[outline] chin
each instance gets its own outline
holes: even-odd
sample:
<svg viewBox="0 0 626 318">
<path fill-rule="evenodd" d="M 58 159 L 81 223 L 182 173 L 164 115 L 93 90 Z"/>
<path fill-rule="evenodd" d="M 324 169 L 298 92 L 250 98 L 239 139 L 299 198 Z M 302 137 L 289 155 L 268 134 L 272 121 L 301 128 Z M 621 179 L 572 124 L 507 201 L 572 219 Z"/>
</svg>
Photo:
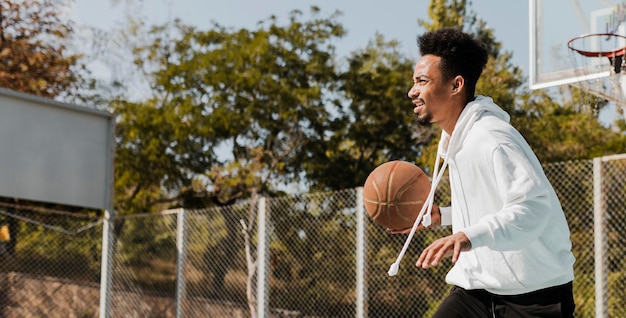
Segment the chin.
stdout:
<svg viewBox="0 0 626 318">
<path fill-rule="evenodd" d="M 418 124 L 424 126 L 431 126 L 432 124 L 432 117 L 428 115 L 422 117 L 416 116 L 416 119 L 415 119 Z"/>
</svg>

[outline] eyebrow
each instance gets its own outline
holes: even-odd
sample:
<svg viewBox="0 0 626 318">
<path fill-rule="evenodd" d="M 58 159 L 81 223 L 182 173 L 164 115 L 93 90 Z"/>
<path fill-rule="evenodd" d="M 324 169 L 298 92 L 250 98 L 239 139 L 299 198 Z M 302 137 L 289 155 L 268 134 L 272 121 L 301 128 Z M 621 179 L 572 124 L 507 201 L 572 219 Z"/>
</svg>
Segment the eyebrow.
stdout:
<svg viewBox="0 0 626 318">
<path fill-rule="evenodd" d="M 431 77 L 421 74 L 423 75 L 417 75 L 413 77 L 414 81 L 416 79 L 431 79 Z"/>
</svg>

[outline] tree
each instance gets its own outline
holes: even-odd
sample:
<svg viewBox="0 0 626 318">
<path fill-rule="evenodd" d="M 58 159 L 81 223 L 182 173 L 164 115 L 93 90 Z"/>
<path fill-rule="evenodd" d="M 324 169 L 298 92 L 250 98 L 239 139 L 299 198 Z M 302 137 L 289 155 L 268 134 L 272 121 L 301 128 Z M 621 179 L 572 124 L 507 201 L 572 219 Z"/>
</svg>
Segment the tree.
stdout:
<svg viewBox="0 0 626 318">
<path fill-rule="evenodd" d="M 152 41 L 149 45 L 135 48 L 136 63 L 144 69 L 151 70 L 153 97 L 142 103 L 117 102 L 115 108 L 119 115 L 118 160 L 121 165 L 116 173 L 119 204 L 128 211 L 150 210 L 165 203 L 187 207 L 210 204 L 227 205 L 256 194 L 273 195 L 275 185 L 301 181 L 303 171 L 299 155 L 308 145 L 321 141 L 332 116 L 327 108 L 326 92 L 332 92 L 335 84 L 334 48 L 329 41 L 344 34 L 343 27 L 331 18 L 320 17 L 318 8 L 312 8 L 310 21 L 301 21 L 302 12 L 295 11 L 290 14 L 288 24 L 280 26 L 274 17 L 261 22 L 257 30 L 231 30 L 216 24 L 208 31 L 201 31 L 176 23 L 173 32 L 165 26 L 153 28 L 149 35 Z M 232 242 L 240 236 L 239 216 L 223 209 L 223 216 L 228 227 L 223 244 L 218 244 L 226 255 L 234 253 Z M 218 295 L 224 288 L 225 270 L 214 272 L 213 287 Z M 228 258 L 223 258 L 220 268 L 229 269 Z M 179 38 L 171 39 L 170 33 L 176 33 Z M 250 230 L 253 224 L 247 224 L 246 231 Z M 249 266 L 255 266 L 250 257 Z"/>
<path fill-rule="evenodd" d="M 216 24 L 212 30 L 204 32 L 181 26 L 177 27 L 182 37 L 170 46 L 162 37 L 157 36 L 151 46 L 138 49 L 137 61 L 147 61 L 158 66 L 154 74 L 154 90 L 159 98 L 158 106 L 175 115 L 189 130 L 186 134 L 191 141 L 204 147 L 200 150 L 211 162 L 204 162 L 204 171 L 200 171 L 223 204 L 242 197 L 249 197 L 248 188 L 255 187 L 260 194 L 268 194 L 276 183 L 298 182 L 301 178 L 301 165 L 296 154 L 308 144 L 322 138 L 331 115 L 326 107 L 325 93 L 332 90 L 335 78 L 333 48 L 329 40 L 343 35 L 344 29 L 331 19 L 319 18 L 318 8 L 312 8 L 313 19 L 305 22 L 299 20 L 303 13 L 295 11 L 290 14 L 289 25 L 280 26 L 274 17 L 262 22 L 258 30 L 229 30 Z M 248 174 L 249 180 L 241 178 L 234 182 L 230 170 L 236 175 L 257 161 L 262 165 Z M 154 29 L 156 35 L 163 30 Z"/>
<path fill-rule="evenodd" d="M 603 125 L 597 118 L 590 114 L 578 111 L 576 105 L 570 102 L 558 104 L 548 96 L 538 110 L 535 108 L 539 102 L 532 100 L 527 104 L 536 109 L 524 116 L 513 117 L 514 123 L 529 142 L 539 158 L 543 163 L 558 162 L 572 160 L 590 159 L 611 154 L 622 153 L 626 148 L 626 139 L 624 134 Z"/>
<path fill-rule="evenodd" d="M 314 144 L 301 160 L 306 168 L 308 179 L 312 185 L 312 189 L 343 189 L 362 186 L 369 173 L 377 166 L 387 161 L 396 159 L 414 162 L 419 155 L 422 146 L 432 138 L 432 129 L 417 125 L 412 114 L 412 105 L 406 96 L 411 82 L 413 62 L 399 53 L 397 41 L 387 41 L 380 35 L 376 35 L 366 48 L 352 53 L 348 60 L 348 65 L 339 78 L 340 82 L 339 116 L 330 125 L 329 135 L 320 143 Z"/>
<path fill-rule="evenodd" d="M 67 45 L 73 31 L 71 22 L 64 19 L 62 12 L 67 3 L 62 0 L 24 0 L 22 1 L 1 1 L 0 6 L 0 87 L 49 98 L 54 98 L 67 92 L 78 79 L 72 68 L 77 64 L 78 55 L 68 54 Z"/>
</svg>

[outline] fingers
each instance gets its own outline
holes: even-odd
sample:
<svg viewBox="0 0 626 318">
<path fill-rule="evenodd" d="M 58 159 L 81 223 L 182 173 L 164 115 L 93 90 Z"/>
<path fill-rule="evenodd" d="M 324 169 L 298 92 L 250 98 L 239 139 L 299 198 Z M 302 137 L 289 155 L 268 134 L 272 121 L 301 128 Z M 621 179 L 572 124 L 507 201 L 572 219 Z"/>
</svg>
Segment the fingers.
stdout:
<svg viewBox="0 0 626 318">
<path fill-rule="evenodd" d="M 441 224 L 441 216 L 439 208 L 437 205 L 433 205 L 431 213 L 431 222 L 430 226 L 426 227 L 420 222 L 417 227 L 416 230 L 423 230 L 427 228 L 436 227 L 440 226 Z M 412 231 L 412 227 L 411 227 L 404 229 L 400 230 L 387 228 L 387 231 L 392 234 L 408 234 Z"/>
<path fill-rule="evenodd" d="M 429 262 L 431 262 L 432 245 L 428 247 L 420 254 L 420 255 L 416 263 L 416 267 L 421 267 L 425 269 L 429 267 Z"/>
<path fill-rule="evenodd" d="M 434 242 L 423 251 L 417 261 L 416 266 L 421 267 L 425 269 L 431 266 L 437 266 L 444 257 L 452 255 L 451 251 L 454 247 L 454 243 L 446 238 L 443 239 L 440 239 Z"/>
<path fill-rule="evenodd" d="M 458 259 L 462 251 L 468 251 L 471 247 L 471 243 L 465 234 L 460 232 L 453 235 L 442 238 L 435 241 L 425 249 L 420 255 L 416 263 L 416 267 L 420 267 L 425 269 L 432 266 L 437 266 L 443 258 L 452 256 L 452 262 L 455 263 Z"/>
<path fill-rule="evenodd" d="M 459 242 L 455 242 L 452 257 L 452 262 L 455 264 L 458 259 L 460 255 L 461 249 L 461 243 Z"/>
</svg>

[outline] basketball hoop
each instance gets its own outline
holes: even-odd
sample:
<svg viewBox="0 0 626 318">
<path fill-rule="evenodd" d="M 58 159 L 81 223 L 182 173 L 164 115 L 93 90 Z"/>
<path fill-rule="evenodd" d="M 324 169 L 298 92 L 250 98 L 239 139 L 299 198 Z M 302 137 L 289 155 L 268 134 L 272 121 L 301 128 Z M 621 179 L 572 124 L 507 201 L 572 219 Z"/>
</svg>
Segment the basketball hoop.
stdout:
<svg viewBox="0 0 626 318">
<path fill-rule="evenodd" d="M 581 35 L 568 40 L 567 45 L 571 53 L 572 62 L 575 71 L 578 78 L 578 82 L 572 85 L 599 98 L 592 100 L 587 99 L 583 100 L 583 105 L 591 105 L 594 111 L 598 111 L 599 105 L 601 101 L 607 101 L 615 103 L 626 116 L 626 77 L 622 76 L 626 73 L 626 64 L 623 57 L 626 53 L 626 36 L 612 33 L 595 33 Z"/>
</svg>

